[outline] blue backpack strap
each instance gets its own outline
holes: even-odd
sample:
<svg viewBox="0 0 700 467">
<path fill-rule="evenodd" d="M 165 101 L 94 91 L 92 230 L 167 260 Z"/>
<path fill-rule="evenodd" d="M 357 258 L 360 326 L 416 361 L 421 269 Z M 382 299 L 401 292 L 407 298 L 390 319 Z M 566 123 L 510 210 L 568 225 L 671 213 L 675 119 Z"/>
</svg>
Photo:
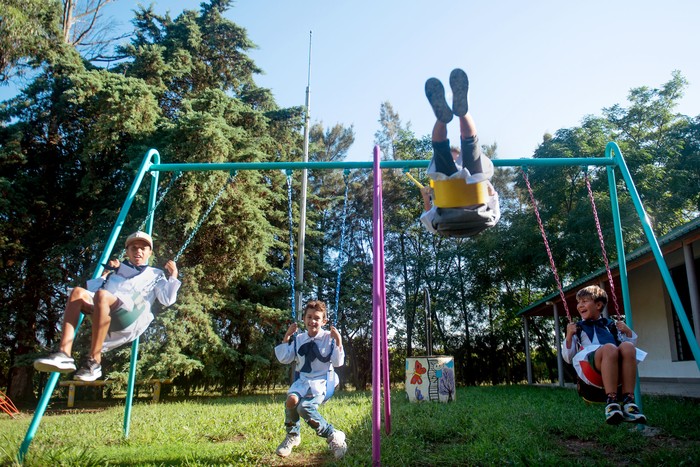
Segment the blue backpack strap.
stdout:
<svg viewBox="0 0 700 467">
<path fill-rule="evenodd" d="M 619 331 L 616 325 L 616 321 L 613 320 L 609 318 L 607 323 L 606 326 L 612 335 L 614 339 L 616 345 L 619 346 L 621 343 Z"/>
<path fill-rule="evenodd" d="M 331 365 L 327 373 L 326 378 L 326 393 L 324 399 L 324 403 L 328 400 L 333 396 L 335 389 L 335 378 L 333 378 L 334 369 L 331 362 Z M 329 358 L 332 354 L 335 346 L 335 340 L 331 337 L 331 350 L 329 354 Z"/>
</svg>

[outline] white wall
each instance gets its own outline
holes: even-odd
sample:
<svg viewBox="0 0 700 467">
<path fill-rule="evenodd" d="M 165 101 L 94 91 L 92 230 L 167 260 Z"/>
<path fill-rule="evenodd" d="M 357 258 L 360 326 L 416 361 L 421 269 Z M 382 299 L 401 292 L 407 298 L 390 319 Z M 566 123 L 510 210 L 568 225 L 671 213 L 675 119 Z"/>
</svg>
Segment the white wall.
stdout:
<svg viewBox="0 0 700 467">
<path fill-rule="evenodd" d="M 629 280 L 630 298 L 633 315 L 633 326 L 635 331 L 639 336 L 638 347 L 648 352 L 646 359 L 639 366 L 639 378 L 649 377 L 656 378 L 700 378 L 700 371 L 694 360 L 682 362 L 672 361 L 672 349 L 676 347 L 672 340 L 673 333 L 671 328 L 672 324 L 671 315 L 672 311 L 664 283 L 655 261 L 651 261 L 636 269 L 629 271 Z M 670 268 L 683 264 L 683 250 L 678 250 L 666 256 L 666 263 Z M 697 241 L 693 246 L 696 258 L 700 252 L 700 246 Z M 611 318 L 614 314 L 614 310 L 610 310 Z M 691 310 L 685 310 L 689 315 Z"/>
</svg>

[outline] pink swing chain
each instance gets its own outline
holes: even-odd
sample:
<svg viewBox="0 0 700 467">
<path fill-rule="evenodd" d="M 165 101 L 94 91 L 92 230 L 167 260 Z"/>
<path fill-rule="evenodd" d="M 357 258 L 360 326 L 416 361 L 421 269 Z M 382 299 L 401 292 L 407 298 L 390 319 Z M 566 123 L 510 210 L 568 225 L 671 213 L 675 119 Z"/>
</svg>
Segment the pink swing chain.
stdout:
<svg viewBox="0 0 700 467">
<path fill-rule="evenodd" d="M 534 195 L 533 191 L 530 184 L 529 179 L 525 170 L 522 171 L 522 172 L 536 216 L 540 230 L 550 263 L 552 272 L 556 281 L 559 292 L 569 323 L 571 323 L 572 319 L 557 270 L 555 264 L 554 260 L 542 222 Z"/>
<path fill-rule="evenodd" d="M 619 310 L 619 306 L 615 290 L 612 274 L 610 269 L 603 236 L 602 230 L 599 219 L 589 177 L 587 171 L 585 171 L 585 180 L 588 192 L 589 199 L 592 207 L 593 212 L 598 236 L 601 247 L 602 253 L 607 274 L 610 286 L 610 290 L 613 300 L 614 307 L 618 320 L 621 320 L 621 316 Z"/>
</svg>

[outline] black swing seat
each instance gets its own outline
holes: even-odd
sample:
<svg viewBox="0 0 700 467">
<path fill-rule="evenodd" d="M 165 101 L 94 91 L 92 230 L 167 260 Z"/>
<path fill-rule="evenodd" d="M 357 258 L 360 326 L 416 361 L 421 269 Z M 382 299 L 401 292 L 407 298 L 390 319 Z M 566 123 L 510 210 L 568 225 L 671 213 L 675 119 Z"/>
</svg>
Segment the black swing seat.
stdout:
<svg viewBox="0 0 700 467">
<path fill-rule="evenodd" d="M 436 208 L 436 214 L 432 222 L 434 227 L 439 235 L 447 237 L 469 237 L 474 236 L 491 227 L 495 226 L 498 220 L 494 211 L 483 204 L 476 207 L 461 208 Z"/>
<path fill-rule="evenodd" d="M 439 235 L 447 237 L 471 237 L 496 224 L 498 220 L 495 212 L 488 207 L 488 183 L 484 181 L 467 185 L 464 179 L 458 178 L 443 180 L 431 180 L 430 184 L 433 189 L 433 203 L 436 208 L 436 212 L 432 222 L 433 226 Z"/>
</svg>

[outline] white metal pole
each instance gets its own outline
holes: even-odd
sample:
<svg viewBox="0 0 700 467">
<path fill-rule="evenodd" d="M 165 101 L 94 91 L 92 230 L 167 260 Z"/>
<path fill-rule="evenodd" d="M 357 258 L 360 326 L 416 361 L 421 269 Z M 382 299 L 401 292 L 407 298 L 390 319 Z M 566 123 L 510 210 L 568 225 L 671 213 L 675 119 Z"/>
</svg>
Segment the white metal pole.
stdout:
<svg viewBox="0 0 700 467">
<path fill-rule="evenodd" d="M 547 305 L 551 305 L 553 309 L 555 328 L 555 343 L 557 350 L 557 360 L 558 382 L 560 387 L 564 387 L 564 373 L 562 353 L 561 331 L 558 308 L 556 303 L 552 302 L 546 302 Z"/>
<path fill-rule="evenodd" d="M 303 299 L 304 269 L 304 258 L 305 238 L 306 216 L 307 192 L 308 171 L 305 167 L 302 172 L 302 181 L 300 203 L 300 215 L 298 241 L 296 280 L 296 294 L 295 303 L 298 311 L 303 310 L 302 297 Z M 308 162 L 309 142 L 310 104 L 310 87 L 311 65 L 311 48 L 312 30 L 309 33 L 309 53 L 305 108 L 304 136 L 303 159 L 304 163 Z"/>
</svg>

